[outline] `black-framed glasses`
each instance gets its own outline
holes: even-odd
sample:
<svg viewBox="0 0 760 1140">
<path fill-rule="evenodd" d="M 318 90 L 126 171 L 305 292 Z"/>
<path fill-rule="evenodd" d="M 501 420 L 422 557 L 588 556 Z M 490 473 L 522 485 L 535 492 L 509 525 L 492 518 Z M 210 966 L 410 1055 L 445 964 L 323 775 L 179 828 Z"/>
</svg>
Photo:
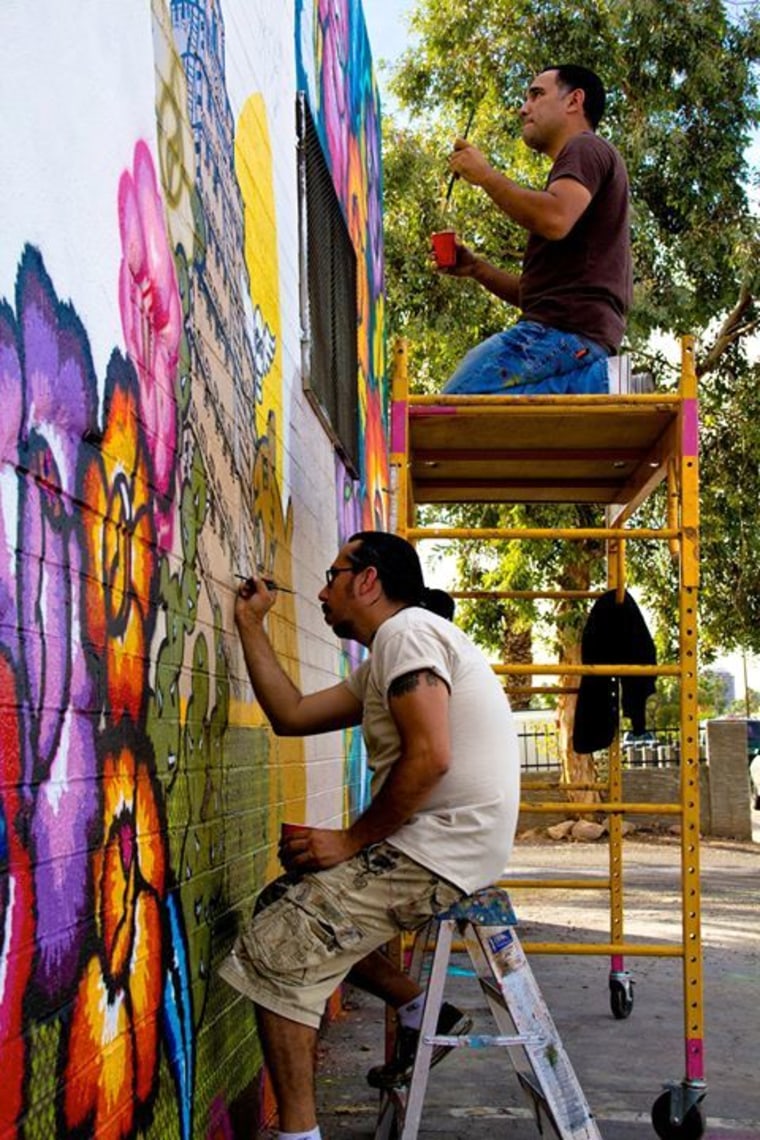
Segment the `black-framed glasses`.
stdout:
<svg viewBox="0 0 760 1140">
<path fill-rule="evenodd" d="M 357 568 L 352 566 L 344 567 L 339 567 L 331 566 L 325 570 L 325 576 L 327 587 L 330 588 L 339 574 L 343 572 L 357 573 Z"/>
</svg>

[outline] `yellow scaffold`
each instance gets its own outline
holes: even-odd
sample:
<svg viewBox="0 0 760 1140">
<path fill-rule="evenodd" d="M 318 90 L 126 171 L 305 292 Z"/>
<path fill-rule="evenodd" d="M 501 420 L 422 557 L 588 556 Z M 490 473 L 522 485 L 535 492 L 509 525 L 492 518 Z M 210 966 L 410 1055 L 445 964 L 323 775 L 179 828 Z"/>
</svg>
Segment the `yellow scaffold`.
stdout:
<svg viewBox="0 0 760 1140">
<path fill-rule="evenodd" d="M 627 543 L 643 539 L 666 542 L 677 567 L 679 591 L 679 649 L 677 662 L 650 666 L 544 664 L 501 664 L 494 668 L 505 676 L 642 675 L 677 676 L 680 681 L 680 793 L 677 803 L 624 802 L 620 741 L 612 741 L 606 777 L 590 784 L 560 785 L 559 791 L 582 790 L 597 792 L 596 803 L 559 802 L 556 783 L 523 780 L 523 789 L 547 793 L 547 800 L 520 804 L 531 813 L 603 813 L 609 817 L 609 875 L 602 879 L 505 879 L 500 886 L 605 891 L 609 894 L 609 940 L 595 943 L 523 943 L 529 953 L 611 956 L 610 989 L 613 1014 L 625 1018 L 634 1005 L 625 956 L 676 957 L 682 959 L 686 1073 L 682 1082 L 670 1082 L 652 1110 L 655 1127 L 661 1137 L 700 1136 L 703 1128 L 700 1104 L 705 1093 L 699 861 L 700 789 L 697 695 L 698 487 L 698 413 L 693 338 L 682 341 L 680 384 L 677 391 L 607 396 L 426 396 L 409 394 L 406 343 L 396 344 L 391 412 L 392 529 L 414 543 L 429 540 L 602 540 L 607 553 L 607 588 L 624 594 Z M 680 942 L 644 945 L 624 939 L 622 834 L 624 816 L 668 816 L 680 824 L 682 925 Z M 546 503 L 599 504 L 605 507 L 605 526 L 577 528 L 449 528 L 418 525 L 417 508 L 424 505 L 478 502 L 509 504 Z M 632 523 L 636 510 L 664 480 L 667 488 L 667 521 L 662 528 L 637 527 Z M 454 596 L 521 598 L 595 598 L 597 591 L 462 591 Z"/>
</svg>

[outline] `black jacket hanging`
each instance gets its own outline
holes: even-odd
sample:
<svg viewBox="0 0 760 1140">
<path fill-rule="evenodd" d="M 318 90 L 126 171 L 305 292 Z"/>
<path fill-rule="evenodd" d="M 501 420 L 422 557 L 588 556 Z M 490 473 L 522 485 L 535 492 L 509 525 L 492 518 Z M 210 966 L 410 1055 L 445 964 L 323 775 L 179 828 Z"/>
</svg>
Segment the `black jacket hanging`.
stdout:
<svg viewBox="0 0 760 1140">
<path fill-rule="evenodd" d="M 639 734 L 645 731 L 646 700 L 655 692 L 655 678 L 647 676 L 583 676 L 580 683 L 573 730 L 573 749 L 579 753 L 589 753 L 609 747 L 618 727 L 618 687 L 621 682 L 623 714 L 631 719 L 633 733 Z M 627 590 L 621 603 L 616 601 L 616 590 L 609 590 L 596 600 L 590 612 L 581 639 L 581 659 L 584 664 L 626 664 L 635 665 L 656 664 L 655 646 L 639 608 Z"/>
</svg>

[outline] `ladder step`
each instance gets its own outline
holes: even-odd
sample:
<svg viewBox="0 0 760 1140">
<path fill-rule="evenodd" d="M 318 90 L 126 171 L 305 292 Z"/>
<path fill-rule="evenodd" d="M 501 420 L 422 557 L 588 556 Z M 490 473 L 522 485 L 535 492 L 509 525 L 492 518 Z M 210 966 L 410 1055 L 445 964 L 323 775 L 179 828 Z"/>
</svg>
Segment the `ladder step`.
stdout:
<svg viewBox="0 0 760 1140">
<path fill-rule="evenodd" d="M 414 1140 L 418 1137 L 433 1049 L 505 1047 L 522 1089 L 530 1099 L 540 1130 L 543 1117 L 561 1140 L 601 1140 L 601 1136 L 511 922 L 503 920 L 507 912 L 504 895 L 489 891 L 483 899 L 476 895 L 460 903 L 456 912 L 438 916 L 438 932 L 431 968 L 418 1051 L 408 1088 L 383 1094 L 375 1140 Z M 493 1018 L 497 1032 L 493 1034 L 441 1034 L 433 1032 L 442 1001 L 455 932 L 461 936 Z"/>
<path fill-rule="evenodd" d="M 509 1035 L 498 1035 L 478 1034 L 476 1035 L 461 1035 L 451 1036 L 425 1035 L 423 1039 L 426 1045 L 443 1046 L 450 1048 L 465 1047 L 474 1048 L 499 1047 L 521 1047 L 530 1046 L 539 1048 L 548 1044 L 550 1039 L 541 1034 Z"/>
</svg>

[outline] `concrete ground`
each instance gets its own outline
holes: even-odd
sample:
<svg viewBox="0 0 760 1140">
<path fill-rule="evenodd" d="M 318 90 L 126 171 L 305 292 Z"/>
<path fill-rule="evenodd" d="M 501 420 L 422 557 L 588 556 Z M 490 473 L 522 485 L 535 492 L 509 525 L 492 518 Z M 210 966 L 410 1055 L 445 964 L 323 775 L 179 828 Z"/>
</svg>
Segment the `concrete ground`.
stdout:
<svg viewBox="0 0 760 1140">
<path fill-rule="evenodd" d="M 614 1020 L 609 1007 L 608 958 L 562 955 L 532 955 L 530 963 L 605 1140 L 635 1140 L 655 1136 L 649 1113 L 664 1081 L 684 1079 L 684 1003 L 681 961 L 676 958 L 641 957 L 625 961 L 635 980 L 633 1011 L 627 1020 Z M 760 1140 L 760 905 L 760 845 L 714 840 L 702 843 L 702 924 L 706 1075 L 708 1090 L 703 1106 L 707 1120 L 705 1140 Z M 540 1135 L 504 1050 L 456 1050 L 431 1074 L 419 1137 L 534 1140 Z M 367 1068 L 383 1059 L 383 1009 L 378 1002 L 350 990 L 348 1012 L 328 1028 L 321 1043 L 318 1088 L 322 1134 L 325 1140 L 366 1140 L 374 1134 L 377 1101 L 364 1079 Z M 670 836 L 627 837 L 623 847 L 626 939 L 638 942 L 669 942 L 678 939 L 680 916 L 680 845 Z M 608 937 L 607 897 L 604 892 L 519 889 L 511 892 L 520 923 L 518 932 L 523 941 L 605 941 Z M 517 843 L 509 876 L 581 877 L 606 874 L 607 845 L 524 839 Z M 468 962 L 458 955 L 447 985 L 447 996 L 475 1016 L 475 1032 L 495 1032 L 478 984 L 467 972 Z"/>
</svg>

